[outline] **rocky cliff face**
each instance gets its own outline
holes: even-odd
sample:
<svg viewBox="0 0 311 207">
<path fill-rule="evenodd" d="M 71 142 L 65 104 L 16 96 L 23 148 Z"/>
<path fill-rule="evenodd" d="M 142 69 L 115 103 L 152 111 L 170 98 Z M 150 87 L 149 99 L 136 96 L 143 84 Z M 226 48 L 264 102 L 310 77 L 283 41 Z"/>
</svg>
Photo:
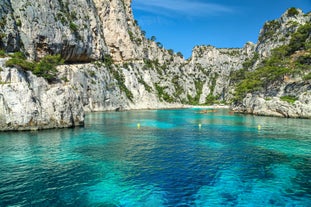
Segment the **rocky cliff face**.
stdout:
<svg viewBox="0 0 311 207">
<path fill-rule="evenodd" d="M 257 45 L 256 46 L 256 50 L 262 58 L 268 57 L 271 53 L 272 49 L 273 49 L 279 46 L 288 44 L 291 38 L 291 36 L 298 28 L 300 26 L 310 21 L 310 15 L 305 14 L 299 9 L 294 10 L 288 9 L 279 19 L 267 21 L 264 25 L 260 32 Z"/>
<path fill-rule="evenodd" d="M 66 63 L 58 67 L 58 73 L 52 83 L 34 75 L 31 71 L 26 71 L 18 66 L 12 68 L 5 65 L 9 55 L 3 56 L 0 60 L 0 126 L 2 130 L 37 129 L 74 126 L 83 124 L 84 111 L 100 111 L 120 109 L 132 109 L 181 107 L 185 104 L 200 104 L 229 103 L 234 97 L 236 83 L 232 78 L 232 74 L 245 68 L 245 62 L 252 62 L 251 66 L 245 69 L 250 71 L 254 70 L 270 55 L 272 49 L 290 42 L 291 34 L 297 30 L 300 25 L 310 22 L 310 14 L 306 15 L 299 10 L 294 14 L 285 13 L 280 19 L 267 22 L 260 33 L 258 44 L 248 43 L 242 48 L 230 49 L 220 49 L 210 46 L 198 46 L 193 49 L 192 57 L 186 60 L 159 46 L 153 41 L 146 39 L 133 17 L 130 0 L 60 0 L 16 1 L 2 0 L 0 4 L 0 47 L 7 53 L 21 51 L 27 55 L 29 60 L 39 60 L 48 54 L 60 54 Z M 241 104 L 235 107 L 238 111 L 263 115 L 281 115 L 287 117 L 311 117 L 310 109 L 308 108 L 310 87 L 306 87 L 303 91 L 296 87 L 304 82 L 301 78 L 297 81 L 292 78 L 291 82 L 275 84 L 276 93 L 268 99 L 266 94 L 249 94 Z M 294 105 L 285 104 L 280 97 L 294 92 L 301 94 Z M 294 82 L 298 85 L 292 89 L 287 85 Z"/>
<path fill-rule="evenodd" d="M 309 86 L 308 92 L 300 93 L 298 99 L 294 103 L 290 103 L 283 101 L 278 97 L 274 97 L 270 100 L 265 99 L 263 96 L 257 95 L 248 94 L 243 100 L 243 106 L 234 108 L 235 111 L 243 113 L 266 116 L 273 116 L 289 118 L 310 118 L 311 112 L 311 95 L 310 84 Z"/>
<path fill-rule="evenodd" d="M 55 84 L 51 85 L 46 82 L 43 78 L 39 78 L 30 73 L 17 68 L 7 68 L 3 67 L 3 64 L 6 59 L 1 59 L 0 64 L 1 71 L 0 74 L 0 131 L 13 130 L 31 130 L 68 127 L 83 125 L 84 119 L 84 113 L 80 98 L 74 91 L 71 86 L 62 84 Z"/>
<path fill-rule="evenodd" d="M 311 84 L 309 76 L 311 69 L 310 59 L 311 25 L 311 13 L 305 14 L 300 10 L 291 8 L 287 11 L 278 19 L 266 22 L 260 33 L 259 39 L 257 44 L 255 50 L 258 55 L 258 59 L 253 64 L 250 69 L 253 70 L 257 68 L 257 74 L 260 71 L 268 71 L 272 75 L 263 76 L 259 76 L 264 83 L 262 88 L 255 89 L 248 93 L 241 103 L 233 104 L 233 109 L 239 112 L 260 115 L 268 115 L 284 117 L 301 118 L 311 118 L 310 107 L 310 102 Z M 278 72 L 281 75 L 275 76 Z M 269 82 L 269 79 L 274 80 Z M 256 69 L 253 73 L 256 73 Z"/>
<path fill-rule="evenodd" d="M 66 1 L 64 0 L 52 0 L 26 1 L 28 0 L 14 1 L 5 0 L 1 2 L 4 13 L 1 12 L 2 20 L 6 26 L 1 28 L 0 31 L 3 37 L 0 42 L 8 52 L 20 50 L 25 51 L 31 59 L 38 59 L 48 54 L 61 54 L 65 60 L 72 62 L 84 62 L 101 58 L 107 50 L 103 37 L 103 24 L 99 17 L 95 6 L 91 1 L 83 0 Z"/>
</svg>

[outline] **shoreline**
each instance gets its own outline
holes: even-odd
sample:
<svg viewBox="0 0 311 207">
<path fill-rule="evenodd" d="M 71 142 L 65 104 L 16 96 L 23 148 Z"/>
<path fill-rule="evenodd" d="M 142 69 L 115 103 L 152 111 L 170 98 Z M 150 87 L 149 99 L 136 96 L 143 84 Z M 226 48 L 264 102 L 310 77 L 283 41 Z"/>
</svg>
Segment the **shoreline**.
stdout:
<svg viewBox="0 0 311 207">
<path fill-rule="evenodd" d="M 230 106 L 228 105 L 205 105 L 207 106 L 199 105 L 166 105 L 168 106 L 160 107 L 149 107 L 143 108 L 145 107 L 139 108 L 127 108 L 118 111 L 117 108 L 113 109 L 102 110 L 90 111 L 85 111 L 85 114 L 95 113 L 108 112 L 122 112 L 131 111 L 150 110 L 164 110 L 183 109 L 222 109 L 230 109 Z"/>
</svg>

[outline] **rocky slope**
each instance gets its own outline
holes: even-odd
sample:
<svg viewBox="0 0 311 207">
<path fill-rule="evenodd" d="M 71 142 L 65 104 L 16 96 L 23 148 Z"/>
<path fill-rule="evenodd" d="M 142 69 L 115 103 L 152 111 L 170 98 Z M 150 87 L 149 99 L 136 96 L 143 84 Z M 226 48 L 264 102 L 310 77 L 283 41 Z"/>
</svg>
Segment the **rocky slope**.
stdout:
<svg viewBox="0 0 311 207">
<path fill-rule="evenodd" d="M 146 38 L 133 17 L 130 0 L 76 0 L 72 1 L 62 0 L 15 1 L 3 0 L 0 4 L 0 46 L 6 54 L 0 54 L 0 109 L 0 124 L 1 130 L 37 129 L 74 126 L 83 124 L 84 112 L 126 109 L 181 107 L 185 104 L 198 104 L 229 103 L 235 99 L 237 86 L 241 80 L 240 71 L 255 71 L 271 54 L 272 49 L 290 43 L 292 34 L 296 32 L 300 25 L 310 22 L 310 14 L 306 15 L 299 10 L 293 13 L 285 12 L 280 19 L 266 23 L 261 31 L 257 44 L 247 43 L 243 48 L 229 49 L 220 49 L 210 46 L 195 46 L 190 59 L 186 60 Z M 254 94 L 245 95 L 244 101 L 234 102 L 234 107 L 237 111 L 265 115 L 276 115 L 288 117 L 311 117 L 309 106 L 310 96 L 310 88 L 307 81 L 302 80 L 301 75 L 290 76 L 289 80 L 268 85 L 273 88 L 274 94 L 260 91 L 250 91 Z M 8 66 L 6 62 L 9 58 L 9 54 L 20 50 L 32 61 L 38 61 L 49 54 L 60 54 L 66 63 L 57 67 L 58 72 L 53 81 L 44 80 L 35 68 L 27 69 L 21 63 Z M 282 101 L 280 97 L 297 92 L 297 101 L 293 104 Z M 298 86 L 305 84 L 304 89 Z M 290 84 L 297 85 L 291 88 Z"/>
<path fill-rule="evenodd" d="M 310 100 L 311 90 L 311 46 L 311 13 L 304 14 L 299 10 L 292 8 L 285 12 L 279 19 L 267 22 L 266 23 L 260 33 L 259 40 L 256 47 L 257 59 L 247 68 L 252 71 L 248 73 L 248 77 L 241 81 L 235 89 L 238 91 L 244 83 L 254 87 L 254 89 L 250 88 L 246 89 L 248 93 L 244 95 L 243 101 L 234 103 L 233 110 L 244 113 L 249 113 L 259 115 L 268 115 L 284 117 L 303 118 L 311 118 L 310 108 L 311 98 Z M 253 82 L 257 78 L 257 83 Z"/>
</svg>

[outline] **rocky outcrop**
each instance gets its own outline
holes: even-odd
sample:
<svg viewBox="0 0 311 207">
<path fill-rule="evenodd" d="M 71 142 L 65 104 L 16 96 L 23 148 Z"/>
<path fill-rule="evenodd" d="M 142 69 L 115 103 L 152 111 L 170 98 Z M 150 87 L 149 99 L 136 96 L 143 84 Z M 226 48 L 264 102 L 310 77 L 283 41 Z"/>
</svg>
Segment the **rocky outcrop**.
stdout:
<svg viewBox="0 0 311 207">
<path fill-rule="evenodd" d="M 252 94 L 247 94 L 242 103 L 234 103 L 233 108 L 237 112 L 248 113 L 258 115 L 275 116 L 297 118 L 311 118 L 310 109 L 310 101 L 311 85 L 309 80 L 306 75 L 311 73 L 310 63 L 308 60 L 310 57 L 310 48 L 302 46 L 309 44 L 311 36 L 308 30 L 311 20 L 311 13 L 305 14 L 299 9 L 292 8 L 288 10 L 278 19 L 266 22 L 260 33 L 259 39 L 254 52 L 258 53 L 258 58 L 250 68 L 253 72 L 258 72 L 257 67 L 263 71 L 269 69 L 270 73 L 274 73 L 274 70 L 278 70 L 282 69 L 287 70 L 286 74 L 280 75 L 277 79 L 273 78 L 269 81 L 269 74 L 264 76 L 258 75 L 258 82 L 264 80 L 264 84 L 257 88 L 256 90 L 252 89 Z M 276 48 L 278 48 L 276 55 L 271 52 Z M 270 61 L 270 65 L 265 63 L 266 60 Z M 271 62 L 271 55 L 273 58 Z M 292 37 L 295 37 L 293 41 Z M 300 45 L 298 48 L 296 45 Z M 291 100 L 286 100 L 288 98 Z"/>
<path fill-rule="evenodd" d="M 311 118 L 311 91 L 304 93 L 300 94 L 298 100 L 293 103 L 290 103 L 286 101 L 282 101 L 279 97 L 274 97 L 270 100 L 264 99 L 262 96 L 249 94 L 244 98 L 242 106 L 234 108 L 236 112 L 252 114 L 256 115 L 269 116 L 273 116 L 289 118 Z"/>
<path fill-rule="evenodd" d="M 49 85 L 43 78 L 38 78 L 31 73 L 15 68 L 7 68 L 3 67 L 3 58 L 0 65 L 2 70 L 0 73 L 0 131 L 13 130 L 31 130 L 79 126 L 84 124 L 84 113 L 81 99 L 71 86 L 60 84 Z"/>
<path fill-rule="evenodd" d="M 233 89 L 230 84 L 230 76 L 232 72 L 243 68 L 243 63 L 254 55 L 255 47 L 256 45 L 248 41 L 243 48 L 229 48 L 219 49 L 212 46 L 198 46 L 194 47 L 189 63 L 185 65 L 185 69 L 187 73 L 192 74 L 201 79 L 205 79 L 205 83 L 203 87 L 203 90 L 201 95 L 199 104 L 205 104 L 208 97 L 213 97 L 217 100 L 225 102 L 231 99 L 233 94 L 230 93 Z"/>
<path fill-rule="evenodd" d="M 280 18 L 266 22 L 260 32 L 257 45 L 256 46 L 256 52 L 259 52 L 260 57 L 265 58 L 271 55 L 271 50 L 279 46 L 288 44 L 291 38 L 291 34 L 292 34 L 297 30 L 299 26 L 305 24 L 306 22 L 310 22 L 310 15 L 305 14 L 299 9 L 294 9 L 295 13 L 292 15 L 289 8 Z"/>
</svg>

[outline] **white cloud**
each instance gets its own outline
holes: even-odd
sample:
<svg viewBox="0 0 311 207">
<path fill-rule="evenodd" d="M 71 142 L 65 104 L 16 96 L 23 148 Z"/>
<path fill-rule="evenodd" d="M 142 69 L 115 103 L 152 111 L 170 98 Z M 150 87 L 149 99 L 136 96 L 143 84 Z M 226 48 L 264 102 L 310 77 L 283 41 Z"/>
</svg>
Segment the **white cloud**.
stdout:
<svg viewBox="0 0 311 207">
<path fill-rule="evenodd" d="M 136 9 L 149 12 L 155 13 L 157 14 L 171 16 L 172 12 L 184 15 L 196 17 L 194 16 L 204 16 L 213 15 L 221 13 L 229 13 L 233 12 L 233 9 L 229 7 L 219 4 L 209 3 L 190 0 L 133 0 L 133 5 Z"/>
</svg>

